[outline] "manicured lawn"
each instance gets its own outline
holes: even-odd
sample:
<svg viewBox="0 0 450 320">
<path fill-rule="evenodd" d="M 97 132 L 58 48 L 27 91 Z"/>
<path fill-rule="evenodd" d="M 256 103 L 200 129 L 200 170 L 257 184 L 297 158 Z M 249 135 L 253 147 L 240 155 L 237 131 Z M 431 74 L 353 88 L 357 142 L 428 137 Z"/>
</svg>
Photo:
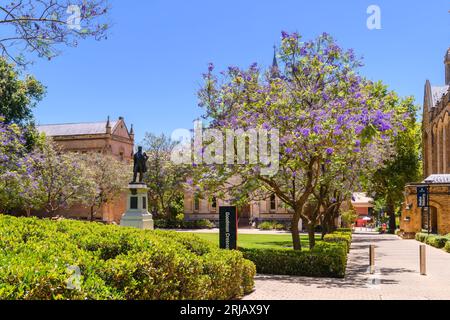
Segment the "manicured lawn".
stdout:
<svg viewBox="0 0 450 320">
<path fill-rule="evenodd" d="M 292 249 L 292 238 L 290 234 L 275 235 L 269 234 L 238 234 L 238 246 L 244 248 L 251 248 Z M 193 233 L 201 238 L 209 241 L 215 244 L 219 245 L 219 233 Z M 309 250 L 309 243 L 307 235 L 301 235 L 301 239 L 302 249 Z M 316 236 L 316 241 L 320 240 L 320 236 Z"/>
</svg>

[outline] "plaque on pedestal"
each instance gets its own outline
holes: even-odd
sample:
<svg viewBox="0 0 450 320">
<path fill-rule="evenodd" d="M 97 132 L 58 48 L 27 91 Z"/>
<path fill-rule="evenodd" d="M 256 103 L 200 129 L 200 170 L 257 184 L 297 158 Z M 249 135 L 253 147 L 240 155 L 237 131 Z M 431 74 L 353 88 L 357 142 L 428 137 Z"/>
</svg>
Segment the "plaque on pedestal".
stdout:
<svg viewBox="0 0 450 320">
<path fill-rule="evenodd" d="M 154 230 L 154 223 L 151 215 L 148 211 L 148 205 L 147 188 L 146 184 L 142 183 L 132 183 L 134 184 L 129 184 L 128 189 L 129 189 L 127 197 L 127 211 L 123 215 L 120 224 L 121 226 L 132 227 L 145 230 Z"/>
</svg>

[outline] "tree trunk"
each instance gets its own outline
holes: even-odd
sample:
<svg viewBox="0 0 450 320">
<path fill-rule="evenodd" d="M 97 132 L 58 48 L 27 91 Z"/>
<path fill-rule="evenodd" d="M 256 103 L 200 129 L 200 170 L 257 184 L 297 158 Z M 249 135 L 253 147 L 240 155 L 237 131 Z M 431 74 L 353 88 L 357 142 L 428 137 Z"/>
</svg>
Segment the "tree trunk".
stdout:
<svg viewBox="0 0 450 320">
<path fill-rule="evenodd" d="M 315 224 L 311 223 L 308 224 L 308 229 L 309 245 L 310 249 L 313 249 L 315 245 Z"/>
<path fill-rule="evenodd" d="M 94 217 L 95 213 L 94 210 L 94 206 L 91 206 L 90 221 L 93 222 L 94 221 Z"/>
<path fill-rule="evenodd" d="M 301 251 L 301 244 L 299 232 L 298 225 L 300 218 L 298 214 L 294 214 L 294 216 L 292 222 L 291 230 L 292 236 L 293 246 L 294 250 L 297 250 Z"/>
<path fill-rule="evenodd" d="M 26 211 L 26 215 L 27 217 L 31 217 L 31 209 L 27 208 Z"/>
<path fill-rule="evenodd" d="M 387 204 L 387 213 L 389 217 L 389 233 L 394 234 L 396 229 L 396 223 L 395 210 L 395 206 L 392 204 Z"/>
</svg>

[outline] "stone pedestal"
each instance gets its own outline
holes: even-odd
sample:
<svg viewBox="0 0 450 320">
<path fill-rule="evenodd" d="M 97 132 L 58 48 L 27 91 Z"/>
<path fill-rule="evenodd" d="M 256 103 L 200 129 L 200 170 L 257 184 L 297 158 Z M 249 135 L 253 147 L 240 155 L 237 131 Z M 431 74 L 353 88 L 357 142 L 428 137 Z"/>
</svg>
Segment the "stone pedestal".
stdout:
<svg viewBox="0 0 450 320">
<path fill-rule="evenodd" d="M 154 223 L 151 215 L 148 211 L 148 198 L 147 193 L 148 187 L 144 184 L 130 184 L 128 187 L 129 191 L 127 197 L 127 211 L 123 215 L 121 219 L 120 225 L 127 227 L 134 227 L 139 229 L 148 230 L 154 230 Z"/>
</svg>

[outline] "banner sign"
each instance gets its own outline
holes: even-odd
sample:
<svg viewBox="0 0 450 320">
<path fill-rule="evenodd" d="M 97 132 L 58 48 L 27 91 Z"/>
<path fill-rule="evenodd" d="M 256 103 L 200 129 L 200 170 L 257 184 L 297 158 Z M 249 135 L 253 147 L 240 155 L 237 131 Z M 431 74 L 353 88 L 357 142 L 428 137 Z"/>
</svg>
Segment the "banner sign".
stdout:
<svg viewBox="0 0 450 320">
<path fill-rule="evenodd" d="M 237 212 L 236 207 L 232 206 L 228 206 L 224 207 L 219 207 L 219 218 L 220 240 L 220 248 L 223 249 L 233 250 L 237 249 L 237 226 L 238 228 L 237 219 Z"/>
<path fill-rule="evenodd" d="M 419 186 L 421 187 L 417 187 L 417 206 L 420 208 L 428 207 L 429 205 L 429 191 L 427 186 Z"/>
</svg>

